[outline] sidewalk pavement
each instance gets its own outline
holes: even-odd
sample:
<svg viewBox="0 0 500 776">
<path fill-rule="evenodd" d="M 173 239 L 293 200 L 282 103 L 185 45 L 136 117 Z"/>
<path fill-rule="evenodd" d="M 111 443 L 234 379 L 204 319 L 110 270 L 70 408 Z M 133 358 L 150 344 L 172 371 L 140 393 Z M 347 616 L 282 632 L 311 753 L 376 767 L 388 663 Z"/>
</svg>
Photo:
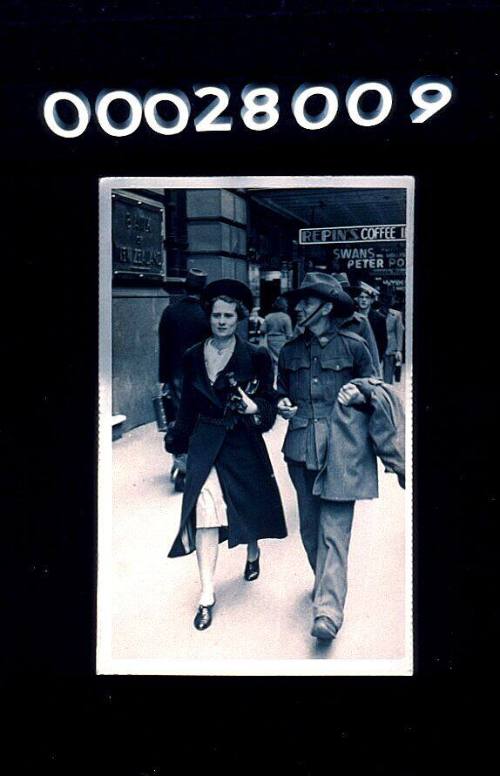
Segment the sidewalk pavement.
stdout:
<svg viewBox="0 0 500 776">
<path fill-rule="evenodd" d="M 163 436 L 153 423 L 138 427 L 113 444 L 113 580 L 112 585 L 113 659 L 340 659 L 396 659 L 404 657 L 405 600 L 405 501 L 395 475 L 379 470 L 380 499 L 357 502 L 349 558 L 349 588 L 343 628 L 330 646 L 322 647 L 310 636 L 312 575 L 300 539 L 295 495 L 280 451 L 287 424 L 281 418 L 265 437 L 283 500 L 289 533 L 288 539 L 261 541 L 261 576 L 252 583 L 242 580 L 247 551 L 242 546 L 228 550 L 226 542 L 220 546 L 216 577 L 217 602 L 212 625 L 207 631 L 197 632 L 192 623 L 200 594 L 195 553 L 185 558 L 167 559 L 167 554 L 178 528 L 182 495 L 175 493 L 169 479 L 171 457 L 163 451 Z"/>
</svg>

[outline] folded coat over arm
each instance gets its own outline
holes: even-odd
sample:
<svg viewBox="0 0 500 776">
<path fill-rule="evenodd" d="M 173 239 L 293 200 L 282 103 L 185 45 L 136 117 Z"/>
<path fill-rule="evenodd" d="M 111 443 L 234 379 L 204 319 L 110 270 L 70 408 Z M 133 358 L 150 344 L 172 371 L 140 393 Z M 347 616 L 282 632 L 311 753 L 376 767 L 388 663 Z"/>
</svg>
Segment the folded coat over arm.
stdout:
<svg viewBox="0 0 500 776">
<path fill-rule="evenodd" d="M 401 487 L 405 485 L 405 421 L 403 404 L 393 387 L 376 378 L 359 378 L 352 381 L 364 395 L 368 406 L 362 407 L 341 405 L 337 400 L 330 418 L 327 456 L 325 464 L 316 479 L 313 492 L 324 499 L 339 501 L 378 498 L 377 455 L 388 469 L 396 473 Z"/>
</svg>

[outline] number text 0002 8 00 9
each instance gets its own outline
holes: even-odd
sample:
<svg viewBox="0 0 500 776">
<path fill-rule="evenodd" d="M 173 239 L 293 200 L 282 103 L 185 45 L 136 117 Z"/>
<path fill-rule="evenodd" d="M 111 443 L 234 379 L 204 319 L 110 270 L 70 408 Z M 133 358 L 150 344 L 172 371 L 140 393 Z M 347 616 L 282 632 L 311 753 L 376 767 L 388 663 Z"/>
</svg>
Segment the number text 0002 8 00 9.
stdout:
<svg viewBox="0 0 500 776">
<path fill-rule="evenodd" d="M 179 134 L 187 127 L 191 117 L 191 103 L 185 92 L 177 89 L 166 91 L 154 90 L 147 93 L 143 100 L 136 92 L 123 90 L 105 90 L 98 95 L 94 107 L 96 120 L 103 131 L 114 138 L 132 135 L 144 120 L 151 130 L 162 135 Z M 307 131 L 320 130 L 330 125 L 336 117 L 339 109 L 339 94 L 333 83 L 303 84 L 296 89 L 291 100 L 292 113 L 298 125 Z M 392 112 L 394 100 L 393 89 L 387 81 L 359 81 L 352 83 L 345 95 L 345 104 L 350 120 L 358 126 L 369 127 L 381 124 Z M 62 138 L 74 138 L 83 134 L 90 123 L 92 112 L 88 98 L 81 92 L 59 91 L 46 96 L 43 103 L 43 115 L 48 128 Z M 278 86 L 249 84 L 242 89 L 240 117 L 245 126 L 251 131 L 263 131 L 274 127 L 281 117 Z M 193 86 L 193 93 L 197 99 L 212 98 L 206 107 L 192 119 L 196 132 L 223 132 L 232 130 L 233 118 L 227 111 L 231 95 L 227 85 Z M 409 92 L 416 109 L 409 116 L 411 123 L 422 124 L 447 105 L 453 97 L 453 87 L 447 79 L 423 77 L 412 82 Z M 126 117 L 117 122 L 109 108 L 116 100 L 126 104 Z M 69 121 L 62 117 L 59 108 L 60 103 L 72 106 L 73 119 Z M 362 108 L 363 97 L 369 94 L 374 107 L 369 111 Z M 311 114 L 307 107 L 314 98 L 317 111 Z M 158 106 L 162 103 L 170 118 L 161 115 Z"/>
</svg>

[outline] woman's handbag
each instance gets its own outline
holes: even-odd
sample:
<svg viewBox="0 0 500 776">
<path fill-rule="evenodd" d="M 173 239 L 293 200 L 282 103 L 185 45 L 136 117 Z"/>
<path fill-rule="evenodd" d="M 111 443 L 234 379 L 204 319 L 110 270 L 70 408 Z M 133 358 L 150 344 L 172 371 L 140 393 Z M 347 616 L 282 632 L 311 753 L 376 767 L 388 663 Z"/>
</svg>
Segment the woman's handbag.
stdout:
<svg viewBox="0 0 500 776">
<path fill-rule="evenodd" d="M 175 420 L 175 409 L 172 394 L 169 387 L 164 388 L 156 395 L 152 399 L 156 422 L 158 431 L 163 432 L 167 431 L 169 423 Z"/>
<path fill-rule="evenodd" d="M 233 372 L 229 372 L 227 375 L 227 379 L 230 389 L 226 407 L 226 412 L 230 410 L 237 411 L 244 411 L 246 405 L 239 392 L 239 387 Z M 243 392 L 248 396 L 252 396 L 257 392 L 259 385 L 259 380 L 255 378 L 248 382 Z"/>
<path fill-rule="evenodd" d="M 161 432 L 165 432 L 168 427 L 168 422 L 167 420 L 163 402 L 163 396 L 154 396 L 152 400 L 154 409 L 156 422 L 157 426 L 157 430 Z"/>
</svg>

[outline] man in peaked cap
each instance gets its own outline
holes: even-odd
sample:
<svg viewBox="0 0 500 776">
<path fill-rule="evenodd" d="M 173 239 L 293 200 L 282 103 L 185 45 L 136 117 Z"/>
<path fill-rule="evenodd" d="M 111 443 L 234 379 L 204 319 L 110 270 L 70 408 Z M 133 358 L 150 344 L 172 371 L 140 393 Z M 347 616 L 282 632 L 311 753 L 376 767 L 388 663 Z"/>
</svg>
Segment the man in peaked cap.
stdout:
<svg viewBox="0 0 500 776">
<path fill-rule="evenodd" d="M 201 294 L 206 284 L 207 274 L 199 269 L 191 268 L 185 280 L 185 292 L 181 299 L 166 307 L 162 315 L 159 326 L 159 380 L 163 385 L 162 393 L 169 396 L 175 412 L 178 411 L 182 387 L 182 358 L 187 349 L 204 339 L 211 333 L 206 315 L 200 301 Z M 172 474 L 176 490 L 182 491 L 186 472 L 186 455 L 175 456 Z"/>
<path fill-rule="evenodd" d="M 349 292 L 356 304 L 358 309 L 358 315 L 363 316 L 369 323 L 373 331 L 377 347 L 378 359 L 382 362 L 387 346 L 387 330 L 385 317 L 374 309 L 373 306 L 379 296 L 379 291 L 374 287 L 363 281 L 359 281 L 356 285 L 350 288 Z"/>
<path fill-rule="evenodd" d="M 375 368 L 365 341 L 358 335 L 341 325 L 354 313 L 354 303 L 335 278 L 322 272 L 309 272 L 298 289 L 283 294 L 296 309 L 301 333 L 283 346 L 278 363 L 278 410 L 281 416 L 290 421 L 283 448 L 290 476 L 297 493 L 301 538 L 315 577 L 313 596 L 313 636 L 324 641 L 332 641 L 341 626 L 347 587 L 347 559 L 355 501 L 336 501 L 323 499 L 313 493 L 314 483 L 322 467 L 326 464 L 330 419 L 336 401 L 346 406 L 353 405 L 364 411 L 365 399 L 361 393 L 350 381 L 355 378 L 375 376 Z"/>
<path fill-rule="evenodd" d="M 358 304 L 358 310 L 353 312 L 353 314 L 345 319 L 342 325 L 345 329 L 353 332 L 361 336 L 365 341 L 369 350 L 375 367 L 378 374 L 382 375 L 382 356 L 385 349 L 380 352 L 378 340 L 370 318 L 365 313 Z M 338 280 L 341 285 L 342 289 L 355 300 L 354 290 L 351 286 L 347 274 L 343 273 L 332 273 L 333 277 Z M 380 315 L 381 321 L 377 321 L 377 325 L 382 328 L 385 334 L 385 319 Z"/>
</svg>

